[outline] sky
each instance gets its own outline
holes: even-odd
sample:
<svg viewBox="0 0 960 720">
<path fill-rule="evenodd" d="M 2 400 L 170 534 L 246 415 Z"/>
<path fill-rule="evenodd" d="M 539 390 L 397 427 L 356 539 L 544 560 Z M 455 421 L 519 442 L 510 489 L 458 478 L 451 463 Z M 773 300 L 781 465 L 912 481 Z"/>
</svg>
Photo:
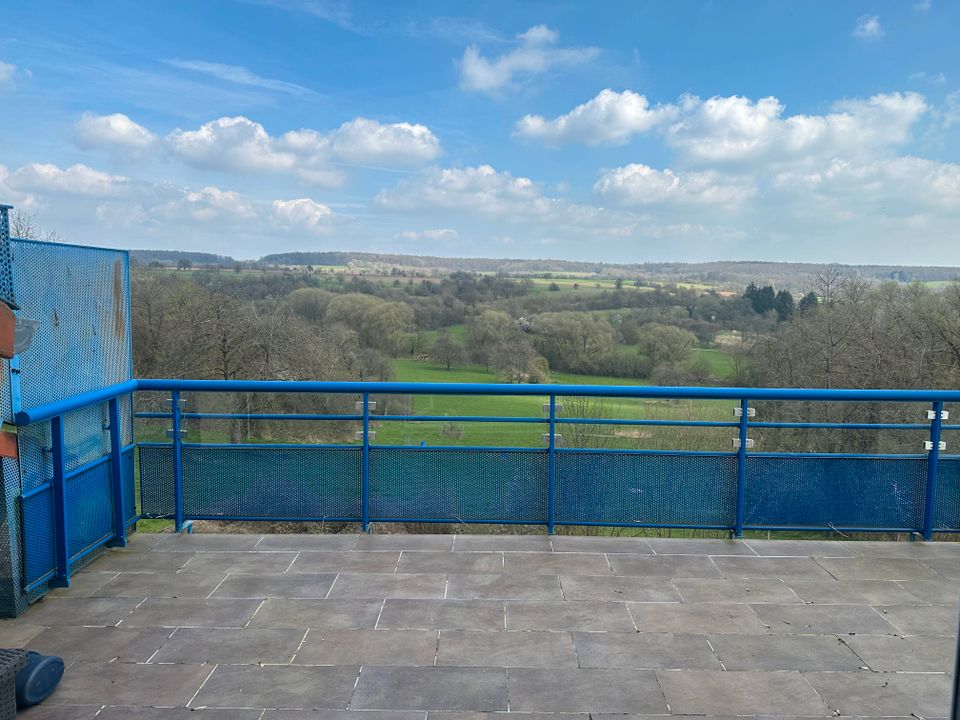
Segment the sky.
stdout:
<svg viewBox="0 0 960 720">
<path fill-rule="evenodd" d="M 280 251 L 343 250 L 474 257 L 555 258 L 613 262 L 759 260 L 960 266 L 960 2 L 943 0 L 587 2 L 326 2 L 322 0 L 64 0 L 6 3 L 0 33 L 0 201 L 30 213 L 64 241 L 117 247 L 198 250 L 251 259 Z"/>
</svg>

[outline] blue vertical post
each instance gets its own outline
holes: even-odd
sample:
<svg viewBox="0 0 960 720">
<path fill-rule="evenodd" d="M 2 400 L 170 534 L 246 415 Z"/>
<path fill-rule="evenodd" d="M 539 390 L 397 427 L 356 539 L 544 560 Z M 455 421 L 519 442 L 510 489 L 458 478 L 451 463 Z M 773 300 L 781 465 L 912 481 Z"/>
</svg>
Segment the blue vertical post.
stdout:
<svg viewBox="0 0 960 720">
<path fill-rule="evenodd" d="M 361 477 L 361 522 L 363 532 L 369 532 L 369 454 L 370 450 L 369 433 L 370 422 L 369 393 L 364 392 L 362 396 L 362 454 Z"/>
<path fill-rule="evenodd" d="M 175 531 L 178 533 L 182 532 L 184 524 L 182 449 L 180 391 L 171 391 L 172 438 L 173 466 Z"/>
<path fill-rule="evenodd" d="M 50 585 L 56 587 L 68 587 L 70 583 L 69 554 L 69 543 L 67 523 L 66 498 L 65 437 L 62 416 L 56 416 L 51 419 L 53 477 L 52 486 L 55 533 L 55 549 L 56 575 L 50 580 Z"/>
<path fill-rule="evenodd" d="M 122 436 L 118 398 L 113 398 L 108 401 L 108 417 L 110 437 L 110 462 L 114 536 L 109 545 L 116 547 L 126 547 L 125 487 L 125 481 L 122 458 Z"/>
<path fill-rule="evenodd" d="M 749 407 L 747 399 L 741 399 L 740 404 L 740 413 L 738 429 L 737 468 L 736 507 L 736 513 L 734 533 L 735 537 L 739 538 L 743 537 L 743 529 L 746 506 L 745 491 L 747 442 L 748 426 L 748 413 Z"/>
<path fill-rule="evenodd" d="M 927 478 L 923 521 L 922 536 L 925 541 L 931 540 L 933 532 L 937 494 L 937 469 L 939 458 L 942 427 L 943 401 L 936 401 L 932 403 L 933 417 L 931 421 L 930 434 L 931 447 L 928 453 Z"/>
<path fill-rule="evenodd" d="M 555 529 L 555 496 L 556 474 L 556 436 L 555 432 L 556 424 L 556 395 L 551 395 L 549 399 L 549 424 L 548 447 L 548 534 L 553 534 Z"/>
</svg>

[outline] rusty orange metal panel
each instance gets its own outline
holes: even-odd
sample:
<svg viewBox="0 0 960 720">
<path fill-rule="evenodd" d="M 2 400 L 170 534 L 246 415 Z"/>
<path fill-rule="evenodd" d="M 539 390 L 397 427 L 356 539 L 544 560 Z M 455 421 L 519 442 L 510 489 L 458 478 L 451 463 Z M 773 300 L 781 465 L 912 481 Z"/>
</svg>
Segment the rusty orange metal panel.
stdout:
<svg viewBox="0 0 960 720">
<path fill-rule="evenodd" d="M 0 357 L 10 360 L 14 355 L 14 347 L 16 323 L 16 319 L 13 312 L 6 303 L 0 301 Z"/>
<path fill-rule="evenodd" d="M 18 449 L 17 434 L 6 431 L 0 431 L 0 457 L 5 458 L 11 458 L 16 459 L 18 456 Z"/>
</svg>

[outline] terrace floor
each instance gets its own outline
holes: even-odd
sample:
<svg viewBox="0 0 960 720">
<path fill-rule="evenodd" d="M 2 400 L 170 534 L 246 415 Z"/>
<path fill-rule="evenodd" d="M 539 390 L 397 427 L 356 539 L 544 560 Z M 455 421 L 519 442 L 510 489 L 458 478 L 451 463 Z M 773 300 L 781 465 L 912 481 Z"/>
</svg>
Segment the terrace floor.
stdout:
<svg viewBox="0 0 960 720">
<path fill-rule="evenodd" d="M 749 541 L 478 535 L 137 535 L 127 549 L 111 551 L 74 577 L 72 589 L 55 591 L 15 621 L 0 621 L 0 646 L 21 646 L 63 656 L 69 666 L 56 694 L 21 718 L 163 719 L 192 717 L 198 720 L 482 720 L 487 713 L 509 713 L 523 720 L 572 720 L 572 714 L 751 716 L 947 716 L 960 587 L 960 543 Z"/>
</svg>

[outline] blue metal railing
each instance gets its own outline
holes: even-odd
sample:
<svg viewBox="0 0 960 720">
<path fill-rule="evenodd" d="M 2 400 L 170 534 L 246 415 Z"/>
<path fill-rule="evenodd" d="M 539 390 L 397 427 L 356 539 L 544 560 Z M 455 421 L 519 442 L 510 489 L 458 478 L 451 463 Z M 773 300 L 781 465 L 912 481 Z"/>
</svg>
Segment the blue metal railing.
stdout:
<svg viewBox="0 0 960 720">
<path fill-rule="evenodd" d="M 53 478 L 48 487 L 53 493 L 57 541 L 55 582 L 70 582 L 65 481 L 80 471 L 65 469 L 63 417 L 73 410 L 106 402 L 109 409 L 110 451 L 113 503 L 113 533 L 102 541 L 122 546 L 126 532 L 122 455 L 131 449 L 122 444 L 118 399 L 136 391 L 169 392 L 170 412 L 135 412 L 137 419 L 170 419 L 169 443 L 141 443 L 141 496 L 145 492 L 144 453 L 151 452 L 150 478 L 170 475 L 148 487 L 165 509 L 143 515 L 171 518 L 179 531 L 192 519 L 357 520 L 365 530 L 374 521 L 541 523 L 552 533 L 558 525 L 603 525 L 721 529 L 740 537 L 745 530 L 909 531 L 929 540 L 935 531 L 960 532 L 960 517 L 953 517 L 960 485 L 960 458 L 941 453 L 942 433 L 960 428 L 943 422 L 943 404 L 960 401 L 960 391 L 744 388 L 426 383 L 171 380 L 147 379 L 128 382 L 16 413 L 17 425 L 51 421 Z M 787 429 L 929 431 L 927 452 L 899 454 L 751 452 L 749 433 L 752 428 Z M 545 448 L 391 445 L 373 443 L 372 422 L 528 423 L 546 425 Z M 558 438 L 564 425 L 736 428 L 733 452 L 561 447 Z M 315 421 L 360 422 L 359 446 L 329 443 L 192 443 L 184 440 L 184 420 Z M 929 422 L 784 422 L 751 420 L 752 401 L 892 402 L 929 404 Z M 734 421 L 559 416 L 559 397 L 737 400 Z M 547 398 L 546 417 L 392 414 L 372 415 L 373 395 L 537 396 Z M 183 393 L 304 393 L 360 396 L 359 413 L 184 412 L 181 401 Z M 312 477 L 289 477 L 289 451 L 311 451 L 328 481 L 336 474 L 322 463 L 342 462 L 342 472 L 352 476 L 356 460 L 357 498 L 347 478 L 340 497 L 326 496 Z M 211 494 L 252 473 L 236 463 L 245 456 L 268 464 L 279 488 L 252 485 L 228 500 L 232 509 L 221 508 Z M 834 522 L 789 509 L 803 503 L 835 504 Z M 286 482 L 314 482 L 299 506 L 288 502 Z M 244 510 L 259 492 L 277 505 L 262 514 Z M 875 508 L 865 521 L 849 509 L 861 499 Z M 515 503 L 479 496 L 494 492 L 524 496 Z M 201 484 L 209 506 L 199 507 L 193 494 Z M 943 463 L 949 463 L 949 489 L 941 488 Z M 469 487 L 452 492 L 463 476 Z M 688 490 L 687 473 L 700 485 Z M 170 499 L 159 485 L 169 481 Z M 446 480 L 420 477 L 434 472 Z M 205 473 L 219 473 L 214 484 Z M 434 507 L 417 513 L 418 504 Z M 320 507 L 319 514 L 300 507 Z M 325 512 L 335 504 L 342 512 Z"/>
</svg>

